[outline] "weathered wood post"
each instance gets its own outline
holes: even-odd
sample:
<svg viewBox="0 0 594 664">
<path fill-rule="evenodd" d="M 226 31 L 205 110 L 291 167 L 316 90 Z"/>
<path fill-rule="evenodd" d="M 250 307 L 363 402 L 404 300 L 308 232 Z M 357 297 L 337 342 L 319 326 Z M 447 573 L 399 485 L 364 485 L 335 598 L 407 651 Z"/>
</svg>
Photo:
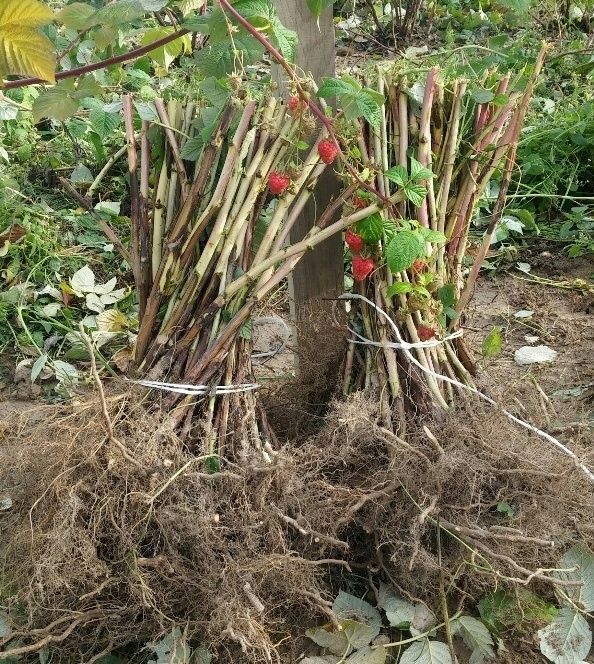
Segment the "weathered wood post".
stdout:
<svg viewBox="0 0 594 664">
<path fill-rule="evenodd" d="M 297 33 L 299 42 L 297 49 L 295 64 L 306 72 L 310 72 L 318 84 L 324 77 L 333 77 L 335 73 L 335 40 L 332 7 L 322 13 L 318 23 L 308 7 L 306 0 L 275 0 L 275 5 L 280 19 L 284 25 Z M 305 256 L 300 262 L 294 272 L 290 282 L 291 298 L 294 317 L 298 322 L 305 305 L 323 297 L 333 297 L 342 292 L 343 284 L 342 241 L 341 237 L 333 237 Z M 337 190 L 337 182 L 330 168 L 321 179 L 313 198 L 309 201 L 291 234 L 291 242 L 301 240 L 312 226 L 318 212 L 324 210 L 331 197 Z M 275 68 L 275 76 L 281 85 L 285 80 L 282 70 Z"/>
</svg>

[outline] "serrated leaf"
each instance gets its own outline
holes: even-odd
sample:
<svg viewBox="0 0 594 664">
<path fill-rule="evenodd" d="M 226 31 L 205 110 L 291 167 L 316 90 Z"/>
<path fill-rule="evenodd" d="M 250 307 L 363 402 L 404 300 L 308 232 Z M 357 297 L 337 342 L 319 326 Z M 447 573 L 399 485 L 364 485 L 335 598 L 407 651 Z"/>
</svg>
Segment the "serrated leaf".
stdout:
<svg viewBox="0 0 594 664">
<path fill-rule="evenodd" d="M 381 582 L 378 595 L 378 606 L 383 609 L 391 626 L 407 630 L 414 617 L 415 611 L 415 605 L 399 597 L 391 587 Z M 388 289 L 388 295 L 391 296 L 396 294 L 410 292 L 412 288 L 411 284 L 404 282 L 397 282 Z"/>
<path fill-rule="evenodd" d="M 339 656 L 333 655 L 327 655 L 323 656 L 319 656 L 307 657 L 301 660 L 300 660 L 299 664 L 339 664 L 343 658 Z"/>
<path fill-rule="evenodd" d="M 80 297 L 82 294 L 93 291 L 95 287 L 95 275 L 89 266 L 87 265 L 77 271 L 70 279 L 70 286 L 75 294 Z"/>
<path fill-rule="evenodd" d="M 255 63 L 260 60 L 264 52 L 263 46 L 249 34 L 241 33 L 234 36 L 235 51 L 227 42 L 220 42 L 202 48 L 195 56 L 196 63 L 204 77 L 214 77 L 219 79 L 233 72 L 238 65 L 247 66 Z"/>
<path fill-rule="evenodd" d="M 457 634 L 461 637 L 466 645 L 472 652 L 470 660 L 470 664 L 480 664 L 493 658 L 495 655 L 493 648 L 494 643 L 491 634 L 482 622 L 470 616 L 461 616 L 451 623 L 452 633 Z"/>
<path fill-rule="evenodd" d="M 155 121 L 158 117 L 155 106 L 152 102 L 148 102 L 134 101 L 134 106 L 139 115 L 142 120 L 151 121 Z"/>
<path fill-rule="evenodd" d="M 407 170 L 403 165 L 398 165 L 391 168 L 387 171 L 384 174 L 387 179 L 401 187 L 403 187 L 408 180 L 408 175 Z"/>
<path fill-rule="evenodd" d="M 121 116 L 114 113 L 107 113 L 103 110 L 98 109 L 94 109 L 90 111 L 89 119 L 92 129 L 103 139 L 111 136 L 121 123 Z"/>
<path fill-rule="evenodd" d="M 447 645 L 437 641 L 432 641 L 425 639 L 410 646 L 404 653 L 399 661 L 399 664 L 452 664 L 451 654 Z"/>
<path fill-rule="evenodd" d="M 432 171 L 424 166 L 418 161 L 414 158 L 411 158 L 410 178 L 416 181 L 432 179 L 434 175 Z"/>
<path fill-rule="evenodd" d="M 592 642 L 592 634 L 585 618 L 570 608 L 563 608 L 553 622 L 546 627 L 538 631 L 540 649 L 543 655 L 556 664 L 576 664 L 586 658 L 589 654 Z"/>
<path fill-rule="evenodd" d="M 384 222 L 380 213 L 374 213 L 374 214 L 360 221 L 356 225 L 356 230 L 366 243 L 371 244 L 379 242 L 383 236 Z"/>
<path fill-rule="evenodd" d="M 56 379 L 61 383 L 71 384 L 77 382 L 79 375 L 78 370 L 70 363 L 60 360 L 54 360 L 52 363 L 55 373 Z"/>
<path fill-rule="evenodd" d="M 378 633 L 381 626 L 381 616 L 378 610 L 366 601 L 348 593 L 340 591 L 333 603 L 332 608 L 333 613 L 341 620 L 354 620 L 365 623 L 378 628 Z"/>
<path fill-rule="evenodd" d="M 495 326 L 483 341 L 482 350 L 483 357 L 490 358 L 495 356 L 501 353 L 503 346 L 503 340 L 502 331 L 500 326 Z"/>
<path fill-rule="evenodd" d="M 222 80 L 218 80 L 213 77 L 209 77 L 200 82 L 199 89 L 204 98 L 214 107 L 220 109 L 225 105 L 231 94 L 231 91 L 224 79 Z"/>
<path fill-rule="evenodd" d="M 65 7 L 57 14 L 57 18 L 65 27 L 76 30 L 82 30 L 88 27 L 88 20 L 95 13 L 95 9 L 87 3 L 75 2 Z"/>
<path fill-rule="evenodd" d="M 184 17 L 192 11 L 201 9 L 205 5 L 207 0 L 177 0 L 176 5 L 180 10 Z"/>
<path fill-rule="evenodd" d="M 416 207 L 420 207 L 423 205 L 425 198 L 427 194 L 427 189 L 423 185 L 409 181 L 405 185 L 403 188 L 404 193 L 407 199 Z"/>
<path fill-rule="evenodd" d="M 129 325 L 129 321 L 123 313 L 115 309 L 112 309 L 103 311 L 96 316 L 97 328 L 100 332 L 123 332 Z"/>
<path fill-rule="evenodd" d="M 80 102 L 74 98 L 67 87 L 59 83 L 58 85 L 41 92 L 38 97 L 34 100 L 32 107 L 33 118 L 34 122 L 38 122 L 44 118 L 49 118 L 61 121 L 65 120 L 76 113 L 80 106 Z"/>
<path fill-rule="evenodd" d="M 91 183 L 93 180 L 93 176 L 90 170 L 83 164 L 78 164 L 73 170 L 70 179 L 72 183 Z"/>
<path fill-rule="evenodd" d="M 276 46 L 286 60 L 291 63 L 295 62 L 296 51 L 298 40 L 298 36 L 296 32 L 285 27 L 279 19 L 275 18 L 272 31 L 271 40 L 274 46 Z"/>
<path fill-rule="evenodd" d="M 180 152 L 182 159 L 190 161 L 196 161 L 200 156 L 204 143 L 201 136 L 195 136 L 187 141 L 182 148 L 181 152 Z"/>
<path fill-rule="evenodd" d="M 495 99 L 495 94 L 490 90 L 480 88 L 475 90 L 471 94 L 472 98 L 475 102 L 480 104 L 489 103 Z"/>
<path fill-rule="evenodd" d="M 95 25 L 104 25 L 116 27 L 143 17 L 146 11 L 139 0 L 119 0 L 103 7 L 90 17 L 85 27 L 91 27 Z"/>
<path fill-rule="evenodd" d="M 382 118 L 382 110 L 381 106 L 374 97 L 363 90 L 353 98 L 353 102 L 358 112 L 358 116 L 362 117 L 375 129 L 380 129 Z"/>
<path fill-rule="evenodd" d="M 11 74 L 34 76 L 51 83 L 55 83 L 55 64 L 54 47 L 51 41 L 45 36 L 38 32 L 38 28 L 52 21 L 54 17 L 53 12 L 44 4 L 36 0 L 3 0 L 0 10 L 0 88 L 2 79 Z"/>
<path fill-rule="evenodd" d="M 435 625 L 437 621 L 435 615 L 425 604 L 418 602 L 415 606 L 415 611 L 410 627 L 411 634 L 417 636 L 428 631 L 431 627 Z M 427 292 L 427 296 L 430 297 L 430 296 Z"/>
<path fill-rule="evenodd" d="M 424 255 L 424 244 L 421 235 L 415 231 L 407 230 L 399 230 L 390 241 L 386 249 L 386 258 L 389 269 L 395 274 L 409 268 L 417 259 Z"/>
<path fill-rule="evenodd" d="M 357 651 L 347 658 L 346 663 L 349 664 L 385 664 L 388 653 L 386 649 L 382 646 L 372 647 L 374 646 L 367 646 Z"/>
<path fill-rule="evenodd" d="M 162 46 L 152 50 L 147 54 L 153 61 L 162 67 L 167 71 L 169 67 L 182 52 L 188 52 L 191 47 L 191 38 L 188 34 L 181 37 Z M 141 45 L 146 46 L 152 43 L 170 35 L 176 30 L 172 27 L 157 27 L 149 30 L 144 34 L 141 40 Z"/>
<path fill-rule="evenodd" d="M 338 98 L 344 95 L 351 95 L 358 90 L 349 82 L 336 78 L 325 78 L 319 87 L 318 91 L 318 95 L 321 99 Z"/>
<path fill-rule="evenodd" d="M 527 589 L 518 588 L 513 593 L 499 590 L 482 598 L 478 603 L 478 607 L 482 621 L 492 632 L 500 633 L 507 629 L 517 628 L 526 622 L 550 623 L 558 614 L 559 610 L 553 605 L 545 601 Z"/>
<path fill-rule="evenodd" d="M 405 282 L 396 282 L 387 289 L 387 293 L 388 297 L 394 297 L 394 296 L 411 292 L 413 288 L 412 284 Z M 391 624 L 393 624 L 390 618 L 388 617 Z"/>
<path fill-rule="evenodd" d="M 594 611 L 594 554 L 585 545 L 579 544 L 574 546 L 565 553 L 561 561 L 561 568 L 575 568 L 575 571 L 567 572 L 559 572 L 555 575 L 561 579 L 581 585 L 576 586 L 567 586 L 564 590 L 572 601 L 589 612 Z"/>
<path fill-rule="evenodd" d="M 12 104 L 7 101 L 0 101 L 0 121 L 9 120 L 13 120 L 17 118 L 19 110 L 18 107 Z M 8 158 L 5 159 L 8 161 Z"/>
<path fill-rule="evenodd" d="M 446 242 L 447 238 L 443 232 L 434 230 L 427 228 L 421 227 L 423 228 L 419 228 L 419 232 L 422 234 L 424 241 L 431 243 L 438 244 L 442 244 Z"/>
<path fill-rule="evenodd" d="M 306 630 L 306 636 L 319 646 L 328 649 L 334 654 L 342 656 L 349 648 L 348 640 L 343 631 L 336 631 L 333 625 L 324 625 Z"/>
<path fill-rule="evenodd" d="M 455 306 L 457 301 L 456 296 L 456 292 L 455 288 L 453 284 L 444 284 L 438 291 L 438 299 L 442 304 L 444 308 L 449 308 Z"/>
</svg>

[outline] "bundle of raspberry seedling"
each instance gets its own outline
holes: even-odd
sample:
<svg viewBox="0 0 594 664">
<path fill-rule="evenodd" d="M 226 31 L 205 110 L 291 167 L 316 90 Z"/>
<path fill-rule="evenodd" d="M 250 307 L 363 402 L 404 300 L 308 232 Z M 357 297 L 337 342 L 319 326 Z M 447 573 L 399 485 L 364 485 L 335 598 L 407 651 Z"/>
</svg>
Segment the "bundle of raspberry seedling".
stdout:
<svg viewBox="0 0 594 664">
<path fill-rule="evenodd" d="M 353 187 L 321 213 L 305 240 L 287 246 L 288 236 L 322 172 L 336 159 L 338 150 L 325 129 L 319 130 L 306 102 L 285 104 L 269 94 L 254 102 L 246 95 L 237 95 L 221 110 L 213 130 L 195 162 L 184 160 L 186 140 L 194 140 L 194 119 L 201 109 L 192 104 L 155 102 L 159 123 L 135 119 L 131 99 L 124 99 L 124 117 L 127 128 L 132 228 L 130 254 L 139 300 L 139 328 L 134 350 L 134 377 L 185 385 L 239 386 L 253 383 L 251 365 L 251 316 L 260 302 L 285 279 L 307 250 L 380 208 L 374 202 L 335 221 Z M 244 456 L 251 450 L 263 449 L 271 434 L 253 391 L 201 398 L 166 395 L 164 403 L 186 435 L 193 432 L 203 454 Z"/>
<path fill-rule="evenodd" d="M 378 67 L 366 83 L 386 98 L 380 121 L 375 127 L 365 123 L 352 135 L 362 162 L 367 165 L 371 181 L 381 195 L 389 197 L 399 190 L 406 199 L 396 207 L 371 216 L 348 229 L 344 239 L 351 254 L 354 291 L 385 311 L 399 327 L 406 342 L 423 345 L 410 350 L 423 370 L 402 350 L 388 344 L 396 341 L 385 318 L 362 300 L 353 304 L 354 341 L 370 340 L 372 344 L 354 343 L 349 346 L 343 380 L 344 394 L 365 389 L 381 401 L 381 416 L 387 427 L 402 428 L 407 410 L 433 406 L 447 408 L 454 398 L 456 387 L 434 376 L 439 374 L 472 386 L 473 361 L 461 337 L 430 346 L 460 328 L 461 316 L 474 291 L 477 277 L 504 209 L 519 136 L 545 54 L 544 48 L 530 76 L 505 74 L 489 71 L 476 83 L 446 75 L 435 67 L 419 78 L 418 69 L 409 79 L 399 66 Z M 470 233 L 481 201 L 494 175 L 499 181 L 499 192 L 488 213 L 488 225 L 472 261 L 467 254 Z M 350 209 L 359 211 L 375 199 L 361 189 L 350 199 Z"/>
</svg>

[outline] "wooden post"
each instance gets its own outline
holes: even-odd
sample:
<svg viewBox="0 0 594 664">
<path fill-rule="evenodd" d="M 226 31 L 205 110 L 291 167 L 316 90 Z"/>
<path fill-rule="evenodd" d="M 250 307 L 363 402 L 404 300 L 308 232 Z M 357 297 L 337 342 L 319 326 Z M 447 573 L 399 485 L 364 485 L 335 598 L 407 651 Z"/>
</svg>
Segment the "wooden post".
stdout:
<svg viewBox="0 0 594 664">
<path fill-rule="evenodd" d="M 333 77 L 335 73 L 335 40 L 332 7 L 325 11 L 319 18 L 319 24 L 308 8 L 306 0 L 275 0 L 275 6 L 282 24 L 298 33 L 298 43 L 295 64 L 304 71 L 310 73 L 318 84 L 324 77 Z M 334 297 L 343 291 L 342 237 L 336 236 L 328 240 L 306 255 L 298 264 L 290 280 L 290 294 L 294 319 L 299 320 L 306 304 L 324 297 Z M 309 201 L 291 233 L 291 242 L 300 241 L 310 229 L 318 216 L 338 189 L 336 180 L 331 169 L 327 169 L 316 189 L 314 197 Z M 285 79 L 282 70 L 276 66 L 274 75 L 282 86 Z"/>
</svg>

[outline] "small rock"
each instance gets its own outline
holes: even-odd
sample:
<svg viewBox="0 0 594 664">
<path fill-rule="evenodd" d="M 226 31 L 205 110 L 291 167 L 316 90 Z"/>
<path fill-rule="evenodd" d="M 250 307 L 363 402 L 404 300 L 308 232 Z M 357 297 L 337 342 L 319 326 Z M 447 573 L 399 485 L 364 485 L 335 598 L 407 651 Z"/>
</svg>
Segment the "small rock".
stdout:
<svg viewBox="0 0 594 664">
<path fill-rule="evenodd" d="M 532 317 L 534 313 L 534 311 L 530 310 L 520 310 L 514 313 L 514 317 L 518 319 L 527 319 Z"/>
<path fill-rule="evenodd" d="M 524 338 L 527 343 L 532 344 L 533 344 L 539 341 L 539 337 L 534 335 L 525 335 L 525 337 Z"/>
<path fill-rule="evenodd" d="M 13 504 L 13 503 L 12 499 L 8 496 L 4 496 L 6 497 L 0 497 L 0 511 L 6 511 L 12 508 Z"/>
<path fill-rule="evenodd" d="M 519 365 L 529 365 L 537 363 L 547 363 L 555 361 L 559 353 L 549 347 L 543 345 L 539 346 L 525 346 L 518 349 L 514 355 L 515 362 Z"/>
</svg>

